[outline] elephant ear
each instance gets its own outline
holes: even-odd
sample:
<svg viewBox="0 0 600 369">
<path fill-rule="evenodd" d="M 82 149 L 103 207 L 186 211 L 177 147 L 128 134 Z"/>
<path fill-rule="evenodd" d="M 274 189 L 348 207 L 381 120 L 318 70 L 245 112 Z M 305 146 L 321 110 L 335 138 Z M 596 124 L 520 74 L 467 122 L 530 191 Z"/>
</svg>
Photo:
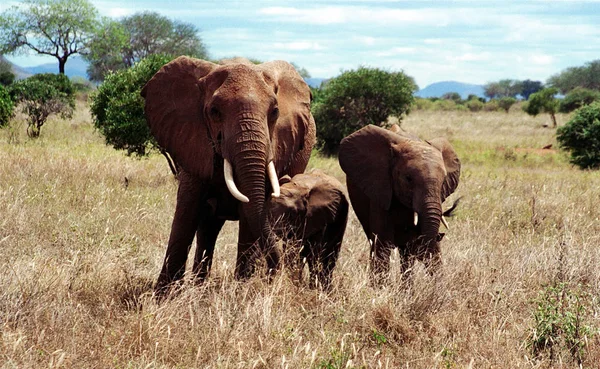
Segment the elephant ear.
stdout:
<svg viewBox="0 0 600 369">
<path fill-rule="evenodd" d="M 163 66 L 146 84 L 140 93 L 145 98 L 145 113 L 147 122 L 153 135 L 160 146 L 166 150 L 185 171 L 199 178 L 205 179 L 212 177 L 214 151 L 208 135 L 208 127 L 203 120 L 203 110 L 204 106 L 203 97 L 198 85 L 198 80 L 211 72 L 217 65 L 206 61 L 182 56 Z"/>
<path fill-rule="evenodd" d="M 306 225 L 307 229 L 318 229 L 323 227 L 327 224 L 333 222 L 341 205 L 340 203 L 345 199 L 345 195 L 341 189 L 328 182 L 322 181 L 312 188 L 309 192 L 306 217 L 307 221 Z"/>
<path fill-rule="evenodd" d="M 405 139 L 397 134 L 373 125 L 369 125 L 355 132 L 341 141 L 339 153 L 339 161 L 342 169 L 346 174 L 348 179 L 375 203 L 380 207 L 386 210 L 390 208 L 392 197 L 391 156 L 391 145 Z"/>
<path fill-rule="evenodd" d="M 447 174 L 442 187 L 442 202 L 455 191 L 459 183 L 461 164 L 459 159 L 451 144 L 446 138 L 441 137 L 426 141 L 442 153 L 443 158 Z"/>
<path fill-rule="evenodd" d="M 273 129 L 272 140 L 272 153 L 278 175 L 288 174 L 292 176 L 304 172 L 307 165 L 313 147 L 316 141 L 316 130 L 315 123 L 310 110 L 311 96 L 310 88 L 290 63 L 283 61 L 271 61 L 259 65 L 258 68 L 263 71 L 266 80 L 273 82 L 277 96 L 279 112 L 279 117 Z"/>
</svg>

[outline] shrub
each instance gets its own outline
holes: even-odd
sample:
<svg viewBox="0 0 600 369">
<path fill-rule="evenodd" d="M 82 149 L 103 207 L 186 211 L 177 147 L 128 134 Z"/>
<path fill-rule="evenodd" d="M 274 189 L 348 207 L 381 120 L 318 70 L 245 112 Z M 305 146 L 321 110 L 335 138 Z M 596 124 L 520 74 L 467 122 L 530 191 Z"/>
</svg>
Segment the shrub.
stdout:
<svg viewBox="0 0 600 369">
<path fill-rule="evenodd" d="M 500 109 L 497 100 L 493 99 L 484 104 L 483 109 L 484 111 L 488 112 L 492 112 L 499 111 Z"/>
<path fill-rule="evenodd" d="M 503 109 L 506 113 L 509 113 L 510 108 L 515 104 L 517 100 L 515 98 L 511 97 L 503 97 L 498 100 L 498 104 L 499 108 Z"/>
<path fill-rule="evenodd" d="M 420 98 L 416 97 L 415 100 L 414 104 L 417 110 L 432 110 L 433 106 L 433 102 L 429 99 L 424 98 Z"/>
<path fill-rule="evenodd" d="M 341 139 L 361 128 L 369 124 L 383 126 L 389 116 L 394 115 L 401 121 L 404 114 L 408 114 L 411 106 L 414 101 L 413 93 L 417 88 L 412 78 L 401 72 L 389 72 L 379 69 L 362 67 L 358 69 L 345 72 L 339 76 L 328 81 L 317 95 L 317 99 L 313 100 L 312 110 L 317 126 L 317 136 L 321 150 L 328 155 L 337 152 Z"/>
<path fill-rule="evenodd" d="M 9 121 L 13 116 L 14 112 L 14 104 L 12 99 L 7 88 L 1 85 L 0 86 L 0 127 L 3 127 L 7 125 Z"/>
<path fill-rule="evenodd" d="M 463 105 L 459 104 L 458 104 L 453 100 L 443 99 L 441 100 L 433 101 L 432 110 L 437 111 L 464 111 L 468 109 Z"/>
<path fill-rule="evenodd" d="M 465 105 L 469 111 L 473 112 L 477 112 L 482 110 L 484 106 L 484 103 L 482 102 L 477 98 L 473 98 L 464 103 L 466 104 Z"/>
<path fill-rule="evenodd" d="M 28 115 L 28 124 L 27 133 L 29 137 L 34 138 L 39 137 L 41 128 L 51 114 L 60 114 L 63 119 L 71 118 L 75 105 L 74 92 L 74 88 L 69 79 L 64 74 L 48 74 L 38 74 L 24 80 L 18 81 L 11 86 L 11 95 L 16 102 L 21 104 L 22 112 Z"/>
<path fill-rule="evenodd" d="M 581 107 L 581 106 L 588 105 L 595 101 L 600 101 L 600 92 L 584 88 L 578 87 L 571 91 L 560 101 L 559 106 L 559 111 L 563 113 L 569 113 Z"/>
<path fill-rule="evenodd" d="M 600 168 L 600 102 L 595 102 L 577 110 L 574 114 L 571 120 L 557 130 L 557 140 L 561 148 L 570 152 L 570 162 L 576 165 L 583 169 L 596 169 Z"/>
<path fill-rule="evenodd" d="M 170 61 L 172 57 L 161 55 L 154 55 L 142 60 L 130 68 L 108 74 L 105 80 L 91 96 L 91 112 L 95 126 L 105 138 L 107 144 L 112 145 L 115 149 L 124 150 L 130 155 L 145 156 L 152 149 L 157 149 L 167 157 L 172 170 L 175 175 L 175 167 L 164 151 L 160 149 L 150 132 L 144 114 L 144 100 L 140 94 L 142 88 L 162 66 Z"/>
</svg>

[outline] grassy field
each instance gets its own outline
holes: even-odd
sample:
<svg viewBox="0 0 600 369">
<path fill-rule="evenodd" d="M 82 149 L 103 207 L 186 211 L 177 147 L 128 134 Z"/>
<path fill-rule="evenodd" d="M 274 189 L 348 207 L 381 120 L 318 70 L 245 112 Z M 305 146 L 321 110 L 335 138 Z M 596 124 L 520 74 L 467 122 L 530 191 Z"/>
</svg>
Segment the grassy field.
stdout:
<svg viewBox="0 0 600 369">
<path fill-rule="evenodd" d="M 152 284 L 160 270 L 175 205 L 176 185 L 162 156 L 134 160 L 108 147 L 93 129 L 85 106 L 81 105 L 72 121 L 51 120 L 42 129 L 42 137 L 34 141 L 25 138 L 23 122 L 15 128 L 0 130 L 0 368 L 366 368 L 519 368 L 574 367 L 598 367 L 600 360 L 599 319 L 600 273 L 600 173 L 573 169 L 564 153 L 557 151 L 553 128 L 543 128 L 549 116 L 529 117 L 523 113 L 413 112 L 401 125 L 424 138 L 447 136 L 455 146 L 463 163 L 461 182 L 454 197 L 463 198 L 442 246 L 444 266 L 436 279 L 425 274 L 419 264 L 412 286 L 401 286 L 397 252 L 393 259 L 391 284 L 375 289 L 368 282 L 368 243 L 356 218 L 352 213 L 330 294 L 295 286 L 284 273 L 268 285 L 259 275 L 244 284 L 233 280 L 238 225 L 229 222 L 218 240 L 211 280 L 200 287 L 188 283 L 178 296 L 158 305 L 152 297 Z M 345 180 L 336 159 L 314 156 L 309 163 Z M 569 117 L 559 116 L 559 124 L 564 124 Z M 553 149 L 540 150 L 550 143 Z"/>
</svg>

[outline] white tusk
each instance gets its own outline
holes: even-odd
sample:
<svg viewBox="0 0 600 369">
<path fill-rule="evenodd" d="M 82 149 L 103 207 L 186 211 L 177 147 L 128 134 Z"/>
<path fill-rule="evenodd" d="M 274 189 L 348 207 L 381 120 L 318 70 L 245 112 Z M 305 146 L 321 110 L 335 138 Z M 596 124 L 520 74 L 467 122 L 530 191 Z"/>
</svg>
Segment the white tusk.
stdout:
<svg viewBox="0 0 600 369">
<path fill-rule="evenodd" d="M 248 203 L 249 199 L 238 190 L 233 178 L 233 170 L 230 162 L 226 159 L 224 159 L 224 174 L 225 180 L 227 187 L 232 195 L 241 202 Z"/>
<path fill-rule="evenodd" d="M 417 226 L 418 222 L 418 213 L 416 212 L 414 212 L 414 225 Z"/>
<path fill-rule="evenodd" d="M 270 161 L 268 165 L 268 174 L 271 184 L 273 190 L 272 197 L 278 198 L 280 195 L 280 189 L 279 182 L 275 168 L 273 161 Z"/>
<path fill-rule="evenodd" d="M 445 218 L 444 217 L 443 215 L 441 218 L 442 225 L 443 224 L 449 231 L 449 227 L 447 222 Z"/>
</svg>

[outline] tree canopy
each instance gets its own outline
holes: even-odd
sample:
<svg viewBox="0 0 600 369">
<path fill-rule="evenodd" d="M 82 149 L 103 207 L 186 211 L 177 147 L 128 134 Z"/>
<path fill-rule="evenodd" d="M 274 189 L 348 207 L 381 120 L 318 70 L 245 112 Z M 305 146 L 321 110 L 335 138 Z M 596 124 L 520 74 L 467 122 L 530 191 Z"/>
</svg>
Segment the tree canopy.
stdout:
<svg viewBox="0 0 600 369">
<path fill-rule="evenodd" d="M 97 91 L 92 95 L 90 108 L 95 126 L 105 138 L 107 144 L 111 145 L 116 149 L 125 150 L 128 155 L 134 154 L 141 157 L 147 155 L 150 150 L 157 149 L 166 157 L 174 174 L 177 172 L 176 166 L 164 150 L 160 148 L 153 137 L 147 124 L 144 113 L 144 100 L 139 92 L 143 87 L 162 66 L 170 61 L 172 57 L 161 55 L 153 55 L 137 63 L 132 67 L 108 74 L 104 82 L 99 86 Z"/>
<path fill-rule="evenodd" d="M 151 55 L 163 54 L 173 57 L 184 55 L 200 58 L 207 58 L 207 51 L 198 34 L 198 30 L 194 25 L 170 19 L 155 12 L 142 12 L 125 17 L 118 21 L 107 19 L 103 20 L 90 45 L 90 52 L 84 57 L 91 63 L 87 73 L 93 81 L 103 81 L 108 71 L 116 71 L 131 67 L 137 62 Z"/>
<path fill-rule="evenodd" d="M 14 80 L 16 76 L 15 75 L 12 71 L 12 67 L 10 63 L 2 57 L 0 55 L 0 85 L 7 86 L 11 84 Z"/>
<path fill-rule="evenodd" d="M 547 84 L 558 89 L 561 93 L 565 94 L 578 87 L 594 90 L 600 90 L 600 59 L 586 63 L 584 66 L 567 68 L 559 73 L 552 76 L 548 79 Z"/>
<path fill-rule="evenodd" d="M 527 103 L 523 105 L 523 109 L 526 113 L 530 115 L 535 116 L 542 112 L 550 114 L 553 123 L 553 127 L 557 127 L 557 124 L 555 115 L 558 110 L 559 105 L 559 101 L 554 96 L 559 92 L 556 88 L 545 88 L 531 95 Z"/>
<path fill-rule="evenodd" d="M 58 61 L 58 72 L 64 75 L 65 65 L 70 55 L 86 52 L 89 39 L 93 33 L 97 24 L 97 10 L 88 0 L 26 0 L 21 3 L 10 8 L 0 15 L 0 54 L 10 54 L 34 52 L 43 55 L 54 56 Z"/>
<path fill-rule="evenodd" d="M 342 138 L 369 124 L 381 126 L 385 124 L 389 116 L 395 116 L 400 120 L 408 113 L 414 100 L 413 93 L 418 89 L 413 79 L 402 72 L 389 72 L 379 69 L 362 67 L 356 70 L 346 71 L 337 77 L 330 80 L 319 89 L 313 89 L 314 98 L 312 111 L 317 123 L 317 136 L 322 150 L 326 153 L 331 154 L 337 151 Z"/>
</svg>

